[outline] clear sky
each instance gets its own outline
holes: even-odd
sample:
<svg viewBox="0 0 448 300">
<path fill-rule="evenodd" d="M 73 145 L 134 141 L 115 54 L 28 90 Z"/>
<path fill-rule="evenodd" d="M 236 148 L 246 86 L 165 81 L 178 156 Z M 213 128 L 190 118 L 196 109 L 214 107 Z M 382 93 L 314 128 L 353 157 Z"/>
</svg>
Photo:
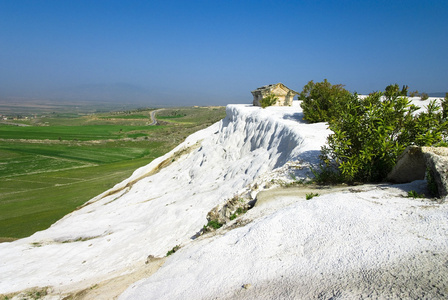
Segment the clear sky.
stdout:
<svg viewBox="0 0 448 300">
<path fill-rule="evenodd" d="M 202 104 L 252 103 L 250 91 L 267 84 L 281 82 L 293 89 L 300 91 L 309 80 L 321 81 L 326 77 L 332 84 L 343 83 L 348 90 L 366 93 L 383 89 L 390 83 L 406 84 L 413 90 L 428 92 L 448 92 L 448 0 L 368 1 L 267 1 L 231 0 L 187 1 L 43 0 L 0 0 L 0 97 L 21 97 L 73 99 L 77 97 L 95 99 L 95 93 L 124 101 L 143 100 L 149 103 Z"/>
</svg>

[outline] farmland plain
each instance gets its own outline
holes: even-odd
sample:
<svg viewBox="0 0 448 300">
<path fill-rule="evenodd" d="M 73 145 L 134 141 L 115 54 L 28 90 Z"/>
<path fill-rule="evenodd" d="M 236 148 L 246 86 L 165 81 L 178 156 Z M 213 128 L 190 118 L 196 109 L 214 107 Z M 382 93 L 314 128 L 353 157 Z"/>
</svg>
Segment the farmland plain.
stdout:
<svg viewBox="0 0 448 300">
<path fill-rule="evenodd" d="M 47 228 L 53 223 L 80 205 L 126 178 L 136 169 L 171 150 L 192 133 L 208 126 L 225 117 L 225 107 L 185 107 L 159 109 L 156 113 L 158 124 L 154 126 L 147 126 L 151 123 L 150 114 L 153 109 L 142 109 L 123 111 L 82 114 L 75 112 L 66 111 L 8 121 L 0 125 L 0 242 L 12 240 L 30 235 L 35 232 Z M 19 124 L 28 126 L 15 126 L 10 124 Z"/>
</svg>

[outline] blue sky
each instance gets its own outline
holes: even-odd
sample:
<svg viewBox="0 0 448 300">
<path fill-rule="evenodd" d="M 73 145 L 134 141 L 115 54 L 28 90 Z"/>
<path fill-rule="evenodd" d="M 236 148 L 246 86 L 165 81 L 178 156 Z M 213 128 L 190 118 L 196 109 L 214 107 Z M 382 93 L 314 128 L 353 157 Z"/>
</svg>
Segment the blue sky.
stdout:
<svg viewBox="0 0 448 300">
<path fill-rule="evenodd" d="M 0 0 L 0 97 L 21 97 L 73 99 L 77 98 L 95 99 L 95 92 L 113 98 L 114 94 L 122 101 L 143 101 L 160 104 L 211 105 L 233 103 L 250 103 L 252 99 L 250 91 L 267 84 L 282 82 L 289 87 L 300 91 L 309 80 L 320 81 L 326 78 L 332 83 L 345 84 L 347 89 L 363 94 L 382 89 L 390 83 L 406 84 L 413 90 L 429 92 L 448 92 L 448 1 L 236 1 L 230 0 L 188 1 L 40 0 Z"/>
</svg>

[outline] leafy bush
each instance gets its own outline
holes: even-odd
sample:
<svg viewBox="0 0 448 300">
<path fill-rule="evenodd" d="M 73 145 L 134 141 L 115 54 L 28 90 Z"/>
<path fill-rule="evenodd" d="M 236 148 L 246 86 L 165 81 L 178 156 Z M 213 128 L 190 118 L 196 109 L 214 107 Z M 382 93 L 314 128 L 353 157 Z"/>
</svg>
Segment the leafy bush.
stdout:
<svg viewBox="0 0 448 300">
<path fill-rule="evenodd" d="M 384 96 L 389 100 L 393 98 L 395 98 L 399 96 L 407 96 L 408 92 L 408 87 L 407 85 L 403 85 L 402 89 L 400 92 L 398 84 L 391 84 L 385 88 L 385 91 Z"/>
<path fill-rule="evenodd" d="M 344 89 L 342 84 L 332 85 L 326 79 L 319 83 L 309 82 L 304 87 L 298 98 L 304 101 L 301 105 L 304 113 L 304 119 L 313 122 L 327 121 L 330 128 L 334 133 L 327 138 L 328 146 L 322 147 L 320 157 L 322 162 L 319 171 L 312 170 L 317 182 L 326 183 L 349 182 L 378 182 L 384 180 L 395 164 L 398 156 L 408 145 L 429 146 L 446 144 L 448 124 L 447 118 L 448 112 L 448 92 L 442 103 L 442 111 L 434 100 L 427 107 L 427 111 L 419 114 L 414 114 L 419 108 L 411 103 L 406 97 L 409 87 L 404 85 L 400 92 L 399 84 L 387 85 L 384 94 L 380 92 L 373 93 L 365 98 L 359 98 L 357 94 L 353 94 Z"/>
<path fill-rule="evenodd" d="M 405 98 L 408 94 L 408 90 L 410 88 L 406 85 L 403 85 L 402 89 L 400 93 L 400 96 L 405 96 Z"/>
<path fill-rule="evenodd" d="M 398 84 L 388 85 L 385 89 L 384 96 L 389 100 L 393 98 L 398 96 L 400 94 L 399 92 L 399 88 Z"/>
<path fill-rule="evenodd" d="M 448 118 L 448 92 L 447 92 L 444 99 L 443 99 L 441 103 L 442 109 L 442 116 L 444 119 Z"/>
<path fill-rule="evenodd" d="M 211 220 L 203 227 L 210 227 L 214 229 L 218 229 L 224 225 L 216 220 Z"/>
<path fill-rule="evenodd" d="M 436 144 L 446 137 L 446 131 L 448 127 L 448 122 L 434 101 L 428 105 L 427 112 L 414 116 L 413 114 L 418 108 L 405 97 L 398 96 L 395 87 L 389 90 L 389 96 L 383 99 L 380 92 L 372 94 L 364 99 L 356 97 L 348 97 L 345 103 L 339 103 L 338 116 L 329 120 L 329 127 L 334 133 L 327 138 L 328 146 L 322 147 L 321 154 L 322 165 L 317 180 L 341 181 L 351 183 L 356 181 L 367 182 L 378 182 L 384 180 L 395 164 L 398 156 L 408 145 L 428 146 Z"/>
<path fill-rule="evenodd" d="M 319 169 L 320 170 L 316 170 L 312 168 L 311 167 L 311 172 L 313 173 L 315 182 L 325 184 L 337 184 L 343 182 L 344 182 L 344 177 L 340 174 L 342 173 L 338 172 L 337 165 L 328 161 L 321 155 L 320 159 L 324 162 L 320 164 Z"/>
<path fill-rule="evenodd" d="M 265 108 L 269 106 L 275 105 L 278 100 L 278 97 L 271 93 L 271 94 L 263 98 L 262 97 L 261 104 L 262 108 Z"/>
<path fill-rule="evenodd" d="M 301 106 L 304 114 L 304 119 L 312 123 L 329 121 L 333 118 L 337 116 L 340 103 L 344 103 L 346 99 L 352 97 L 351 93 L 344 89 L 342 84 L 332 85 L 325 78 L 323 82 L 314 83 L 313 81 L 309 81 L 304 87 L 302 91 L 299 95 L 299 99 L 302 100 Z"/>
<path fill-rule="evenodd" d="M 426 112 L 423 112 L 414 117 L 414 120 L 407 129 L 408 129 L 408 137 L 405 133 L 404 135 L 410 144 L 412 141 L 415 145 L 422 146 L 430 146 L 437 145 L 447 139 L 448 120 L 444 114 L 446 115 L 446 111 L 441 111 L 435 100 L 433 100 L 428 104 Z"/>
<path fill-rule="evenodd" d="M 429 97 L 427 93 L 422 92 L 421 95 L 421 100 L 427 100 Z"/>
<path fill-rule="evenodd" d="M 414 90 L 416 91 L 410 92 L 409 96 L 412 97 L 420 96 L 419 95 L 419 94 L 418 90 Z"/>
</svg>

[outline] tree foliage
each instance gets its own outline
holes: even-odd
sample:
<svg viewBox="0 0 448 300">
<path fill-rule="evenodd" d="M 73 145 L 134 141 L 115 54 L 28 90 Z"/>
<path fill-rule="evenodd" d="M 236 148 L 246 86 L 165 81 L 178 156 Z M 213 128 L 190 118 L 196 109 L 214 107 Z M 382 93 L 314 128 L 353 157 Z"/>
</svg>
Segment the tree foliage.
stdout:
<svg viewBox="0 0 448 300">
<path fill-rule="evenodd" d="M 315 83 L 311 80 L 304 86 L 302 91 L 299 95 L 299 99 L 302 100 L 301 106 L 304 114 L 304 119 L 312 123 L 328 121 L 337 116 L 338 104 L 351 96 L 350 92 L 344 89 L 342 84 L 333 85 L 324 78 L 324 81 Z"/>
<path fill-rule="evenodd" d="M 385 89 L 384 96 L 389 100 L 393 98 L 395 98 L 399 96 L 403 96 L 405 97 L 407 96 L 409 87 L 407 85 L 403 85 L 403 86 L 400 92 L 399 86 L 396 82 L 395 84 L 388 85 Z"/>
<path fill-rule="evenodd" d="M 398 85 L 393 85 L 392 88 L 386 89 L 387 96 L 383 97 L 381 92 L 374 93 L 364 99 L 352 93 L 350 97 L 345 97 L 343 102 L 335 103 L 335 115 L 329 121 L 329 128 L 334 132 L 327 138 L 328 144 L 322 148 L 321 153 L 322 167 L 316 178 L 321 181 L 341 181 L 350 183 L 357 182 L 378 182 L 384 180 L 395 164 L 398 156 L 408 145 L 428 146 L 435 145 L 447 138 L 448 123 L 446 113 L 447 100 L 442 102 L 443 110 L 434 101 L 430 102 L 425 112 L 415 113 L 419 108 L 414 105 L 405 97 L 400 96 Z"/>
<path fill-rule="evenodd" d="M 448 91 L 445 95 L 445 98 L 443 99 L 441 104 L 442 108 L 442 114 L 444 119 L 447 119 L 448 117 Z"/>
</svg>

